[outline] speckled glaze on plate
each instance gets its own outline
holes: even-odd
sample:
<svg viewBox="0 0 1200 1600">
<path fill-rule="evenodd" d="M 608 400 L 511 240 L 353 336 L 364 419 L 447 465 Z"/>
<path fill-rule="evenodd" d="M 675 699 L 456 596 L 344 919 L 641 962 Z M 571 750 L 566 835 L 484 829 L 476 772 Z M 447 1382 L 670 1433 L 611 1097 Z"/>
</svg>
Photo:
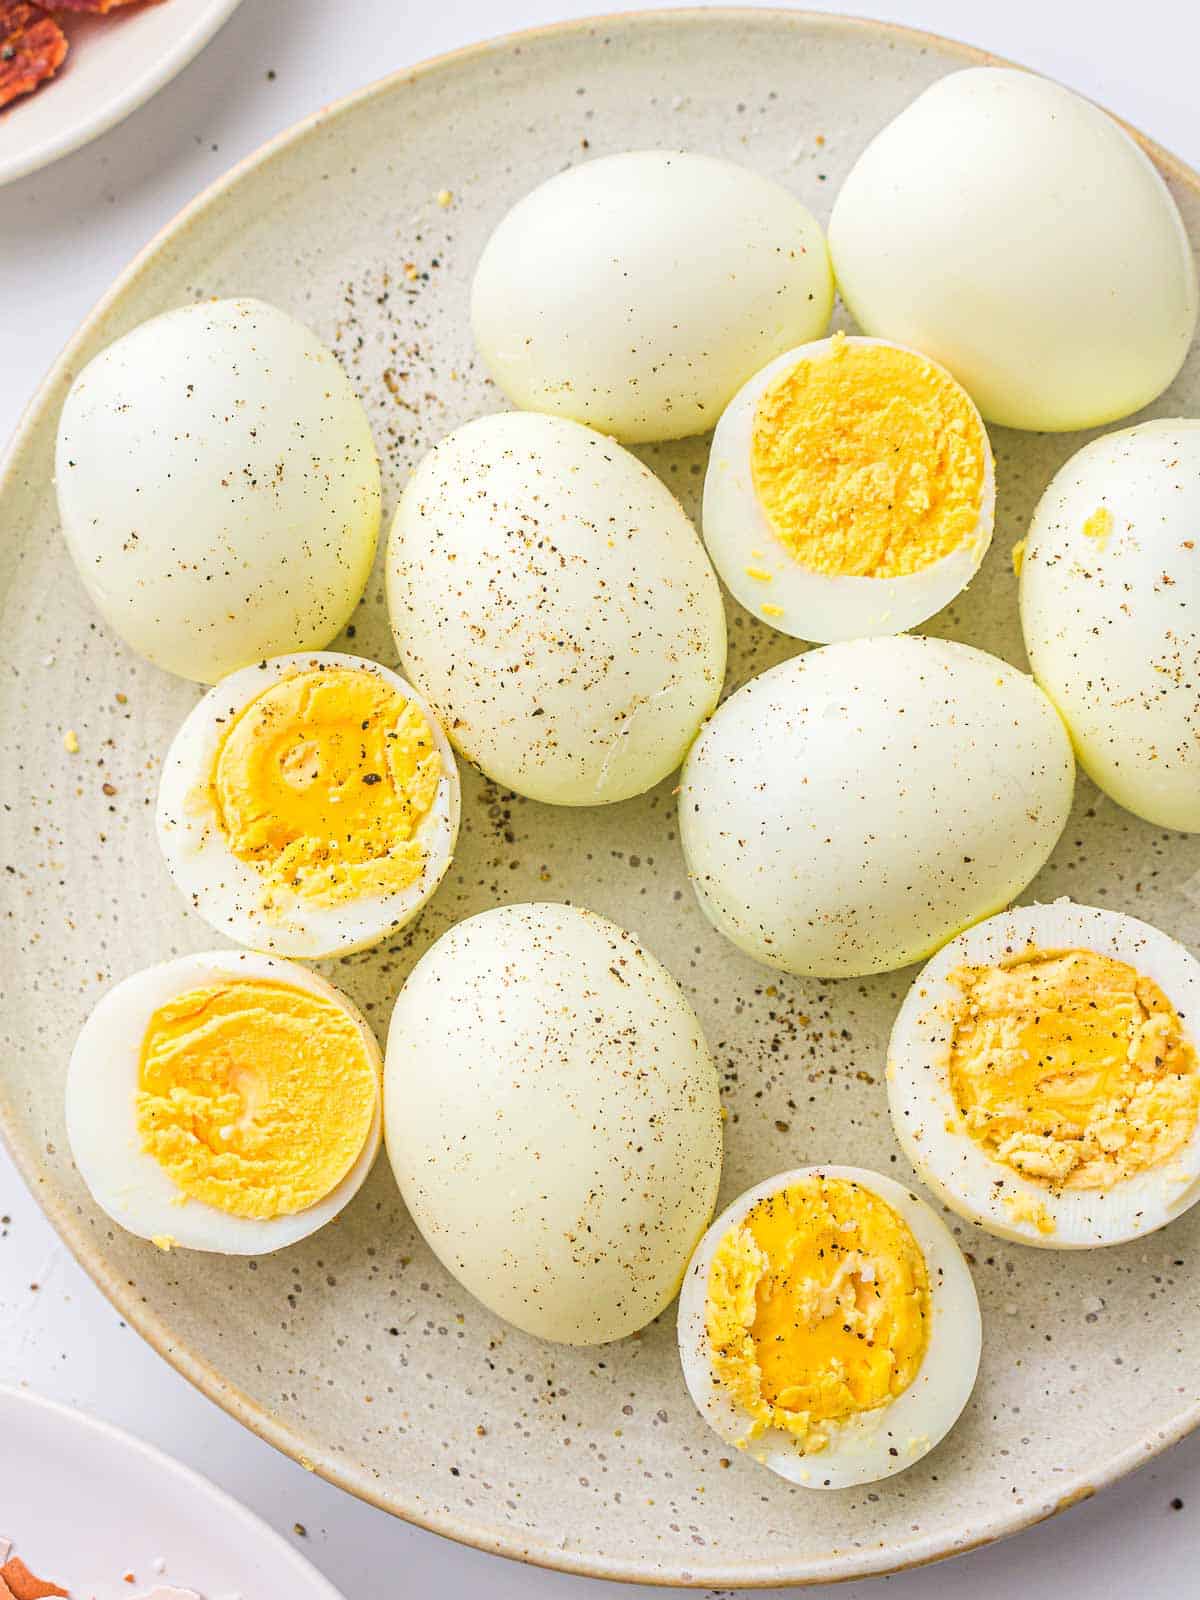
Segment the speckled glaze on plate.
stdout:
<svg viewBox="0 0 1200 1600">
<path fill-rule="evenodd" d="M 476 47 L 383 82 L 285 135 L 202 197 L 130 268 L 59 362 L 23 424 L 0 493 L 5 670 L 0 677 L 0 857 L 5 937 L 0 1089 L 6 1135 L 35 1193 L 77 1255 L 133 1325 L 200 1387 L 263 1436 L 355 1494 L 464 1542 L 577 1572 L 695 1586 L 770 1585 L 878 1573 L 956 1553 L 1045 1517 L 1140 1463 L 1200 1421 L 1200 1208 L 1144 1242 L 1076 1256 L 1003 1245 L 950 1218 L 974 1268 L 986 1324 L 981 1380 L 960 1425 L 914 1469 L 869 1489 L 812 1496 L 730 1454 L 693 1411 L 679 1371 L 672 1311 L 634 1340 L 590 1351 L 550 1347 L 505 1328 L 455 1285 L 414 1234 L 384 1161 L 341 1220 L 300 1246 L 257 1261 L 159 1254 L 113 1229 L 86 1196 L 65 1147 L 61 1086 L 73 1035 L 100 991 L 133 969 L 213 942 L 171 887 L 151 837 L 153 800 L 161 755 L 198 691 L 130 656 L 93 616 L 61 546 L 50 476 L 55 420 L 69 379 L 95 350 L 153 312 L 210 294 L 258 294 L 286 307 L 334 344 L 372 412 L 389 511 L 416 457 L 445 430 L 498 401 L 473 355 L 465 311 L 470 270 L 489 229 L 518 194 L 572 161 L 635 146 L 688 147 L 736 158 L 785 181 L 824 217 L 841 177 L 871 134 L 938 75 L 983 58 L 957 45 L 897 29 L 799 13 L 715 10 L 626 17 L 572 25 Z M 452 921 L 501 901 L 570 898 L 635 929 L 685 984 L 719 1061 L 729 1119 L 722 1203 L 769 1173 L 821 1160 L 861 1165 L 912 1180 L 891 1133 L 881 1072 L 887 1032 L 911 972 L 837 983 L 791 979 L 756 968 L 713 933 L 693 902 L 680 859 L 670 781 L 638 800 L 594 811 L 557 811 L 519 800 L 464 771 L 464 821 L 456 863 L 430 908 L 394 945 L 325 967 L 384 1032 L 393 995 L 417 957 Z M 1200 837 L 1171 836 L 1127 816 L 1081 779 L 1073 820 L 1030 896 L 1062 895 L 1130 910 L 1200 947 Z M 978 579 L 929 629 L 1022 660 L 1010 552 L 1043 485 L 1082 439 L 996 432 L 998 535 Z M 731 605 L 731 688 L 797 648 Z M 703 440 L 642 452 L 695 511 L 707 444 Z M 378 575 L 340 647 L 394 661 Z M 1156 150 L 1194 238 L 1200 238 L 1200 181 Z M 1200 412 L 1200 359 L 1195 352 L 1155 414 Z"/>
</svg>

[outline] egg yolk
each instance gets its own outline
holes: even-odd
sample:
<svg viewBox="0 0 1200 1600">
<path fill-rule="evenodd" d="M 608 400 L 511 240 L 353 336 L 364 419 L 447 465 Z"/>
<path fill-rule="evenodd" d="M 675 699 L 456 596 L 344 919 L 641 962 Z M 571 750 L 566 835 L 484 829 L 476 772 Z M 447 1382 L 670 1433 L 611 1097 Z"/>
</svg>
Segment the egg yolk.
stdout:
<svg viewBox="0 0 1200 1600">
<path fill-rule="evenodd" d="M 1124 962 L 1088 949 L 1032 951 L 1000 966 L 963 968 L 950 976 L 962 998 L 955 1007 L 950 1059 L 950 1084 L 958 1112 L 968 1132 L 992 1158 L 1026 1177 L 1056 1188 L 1104 1189 L 1165 1161 L 1191 1139 L 1200 1111 L 1200 1062 L 1177 1013 L 1159 986 Z"/>
<path fill-rule="evenodd" d="M 918 1372 L 927 1348 L 931 1303 L 926 1260 L 905 1220 L 884 1200 L 849 1179 L 811 1175 L 759 1201 L 718 1243 L 709 1274 L 705 1320 L 714 1380 L 751 1420 L 748 1438 L 779 1428 L 800 1441 L 806 1454 L 819 1451 L 829 1443 L 829 1427 L 889 1403 L 906 1389 Z"/>
<path fill-rule="evenodd" d="M 254 866 L 264 881 L 264 905 L 269 909 L 277 897 L 297 897 L 319 906 L 401 891 L 421 878 L 426 858 L 418 830 L 434 804 L 443 764 L 430 727 L 421 710 L 381 677 L 357 668 L 301 671 L 272 683 L 242 709 L 221 741 L 211 780 L 213 805 L 229 848 L 237 858 Z"/>
<path fill-rule="evenodd" d="M 172 999 L 152 1014 L 142 1042 L 136 1099 L 136 1128 L 142 1152 L 152 1156 L 182 1194 L 232 1215 L 261 1219 L 297 1213 L 325 1198 L 350 1171 L 369 1137 L 379 1091 L 377 1072 L 358 1023 L 330 998 L 278 983 L 241 979 L 197 988 Z"/>
<path fill-rule="evenodd" d="M 776 378 L 759 399 L 752 432 L 751 461 L 755 494 L 777 537 L 801 566 L 830 576 L 895 577 L 919 572 L 959 548 L 977 529 L 986 474 L 987 448 L 985 432 L 964 391 L 949 376 L 917 354 L 883 345 L 852 344 L 838 333 L 827 356 L 802 360 Z"/>
</svg>

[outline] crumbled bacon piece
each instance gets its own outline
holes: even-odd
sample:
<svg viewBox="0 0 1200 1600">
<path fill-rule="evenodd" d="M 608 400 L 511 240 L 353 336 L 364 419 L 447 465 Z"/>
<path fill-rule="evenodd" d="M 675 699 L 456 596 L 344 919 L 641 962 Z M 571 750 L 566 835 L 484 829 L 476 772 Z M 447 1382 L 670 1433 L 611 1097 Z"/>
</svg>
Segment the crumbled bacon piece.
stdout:
<svg viewBox="0 0 1200 1600">
<path fill-rule="evenodd" d="M 45 1600 L 49 1597 L 61 1597 L 65 1600 L 69 1600 L 68 1591 L 33 1574 L 20 1558 L 11 1556 L 0 1569 L 0 1578 L 7 1586 L 14 1600 Z"/>
<path fill-rule="evenodd" d="M 121 6 L 131 3 L 131 0 L 53 0 L 54 9 L 62 11 L 98 14 L 105 14 Z"/>
<path fill-rule="evenodd" d="M 0 0 L 0 106 L 37 88 L 40 83 L 53 76 L 67 54 L 68 40 L 57 22 L 40 6 L 27 0 Z"/>
</svg>

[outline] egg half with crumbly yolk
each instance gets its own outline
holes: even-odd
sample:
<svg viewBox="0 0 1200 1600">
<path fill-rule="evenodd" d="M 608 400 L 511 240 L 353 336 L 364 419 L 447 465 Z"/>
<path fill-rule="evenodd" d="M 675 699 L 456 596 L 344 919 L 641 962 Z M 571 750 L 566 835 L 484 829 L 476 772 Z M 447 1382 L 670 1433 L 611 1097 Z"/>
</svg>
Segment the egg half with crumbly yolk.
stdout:
<svg viewBox="0 0 1200 1600">
<path fill-rule="evenodd" d="M 279 657 L 232 674 L 207 693 L 185 720 L 167 753 L 156 812 L 159 841 L 171 875 L 195 909 L 210 925 L 243 945 L 269 952 L 314 958 L 369 947 L 404 925 L 429 899 L 450 864 L 460 817 L 459 775 L 448 742 L 426 701 L 397 674 L 371 660 L 325 652 Z"/>
<path fill-rule="evenodd" d="M 356 1193 L 375 1159 L 381 1139 L 381 1056 L 370 1027 L 347 997 L 318 975 L 291 963 L 241 950 L 182 957 L 126 978 L 101 999 L 81 1030 L 68 1067 L 65 1120 L 76 1166 L 96 1202 L 117 1224 L 165 1249 L 180 1247 L 230 1254 L 260 1254 L 293 1243 L 330 1221 Z"/>
<path fill-rule="evenodd" d="M 1196 1029 L 1200 1011 L 1200 963 L 1177 941 L 1131 916 L 1063 901 L 1012 909 L 986 920 L 949 943 L 921 970 L 898 1016 L 888 1052 L 889 1099 L 897 1134 L 924 1180 L 957 1212 L 1000 1236 L 1049 1247 L 1076 1248 L 1120 1242 L 1161 1227 L 1200 1198 L 1200 1065 Z"/>
<path fill-rule="evenodd" d="M 787 634 L 818 643 L 903 632 L 949 604 L 974 575 L 991 541 L 995 499 L 994 465 L 986 429 L 970 397 L 945 369 L 912 349 L 841 333 L 787 352 L 766 366 L 736 394 L 716 426 L 704 490 L 701 532 L 721 579 L 746 610 Z"/>
<path fill-rule="evenodd" d="M 703 1416 L 728 1444 L 795 1483 L 811 1488 L 843 1488 L 888 1476 L 916 1462 L 938 1443 L 958 1418 L 974 1386 L 981 1349 L 980 1313 L 971 1274 L 949 1230 L 923 1201 L 887 1177 L 857 1168 L 833 1166 L 800 1169 L 765 1180 L 725 1209 L 701 1242 L 687 1270 L 679 1304 L 679 1347 L 687 1387 Z"/>
</svg>

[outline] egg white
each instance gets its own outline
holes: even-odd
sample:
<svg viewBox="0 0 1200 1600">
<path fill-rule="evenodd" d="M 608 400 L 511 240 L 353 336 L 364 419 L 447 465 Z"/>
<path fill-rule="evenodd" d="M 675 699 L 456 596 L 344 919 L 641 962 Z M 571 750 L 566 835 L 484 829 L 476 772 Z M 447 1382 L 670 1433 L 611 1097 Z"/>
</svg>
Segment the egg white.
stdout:
<svg viewBox="0 0 1200 1600">
<path fill-rule="evenodd" d="M 543 803 L 578 806 L 611 803 L 642 793 L 676 769 L 719 695 L 725 671 L 726 629 L 719 584 L 689 517 L 663 482 L 634 455 L 592 429 L 561 417 L 515 412 L 480 417 L 449 434 L 419 462 L 397 506 L 387 551 L 387 603 L 402 667 L 438 712 L 455 747 L 494 781 Z"/>
<path fill-rule="evenodd" d="M 829 224 L 830 249 L 841 295 L 862 331 L 913 346 L 943 363 L 967 387 L 987 421 L 1023 429 L 1061 431 L 1103 425 L 1152 401 L 1178 373 L 1197 325 L 1197 273 L 1186 229 L 1164 180 L 1149 158 L 1113 118 L 1080 96 L 1029 71 L 981 66 L 944 75 L 917 97 L 865 147 L 838 193 Z"/>
<path fill-rule="evenodd" d="M 356 1023 L 376 1072 L 381 1073 L 380 1049 L 368 1024 L 348 998 L 319 975 L 295 964 L 244 951 L 221 951 L 180 957 L 133 974 L 108 991 L 95 1007 L 78 1035 L 67 1070 L 65 1111 L 68 1138 L 77 1169 L 96 1203 L 122 1228 L 144 1239 L 169 1240 L 172 1246 L 231 1255 L 261 1255 L 295 1243 L 331 1221 L 355 1196 L 374 1162 L 381 1141 L 382 1103 L 380 1095 L 362 1152 L 341 1182 L 323 1199 L 302 1211 L 267 1219 L 235 1216 L 193 1198 L 186 1198 L 155 1159 L 141 1150 L 136 1127 L 136 1097 L 141 1049 L 151 1017 L 161 1006 L 193 988 L 235 980 L 270 981 L 301 989 L 337 1004 Z"/>
<path fill-rule="evenodd" d="M 961 995 L 948 976 L 962 966 L 994 966 L 1030 946 L 1051 950 L 1086 948 L 1125 962 L 1157 983 L 1178 1012 L 1195 1045 L 1200 1021 L 1200 964 L 1176 940 L 1130 915 L 1062 900 L 1012 908 L 973 927 L 946 945 L 918 974 L 898 1014 L 889 1045 L 887 1076 L 889 1103 L 897 1137 L 924 1182 L 954 1211 L 999 1237 L 1045 1248 L 1072 1249 L 1115 1244 L 1152 1232 L 1186 1211 L 1200 1196 L 1200 1124 L 1185 1148 L 1164 1164 L 1128 1178 L 1110 1190 L 1053 1189 L 993 1160 L 960 1124 L 949 1079 L 952 1020 Z M 1035 1221 L 1040 1212 L 1054 1222 L 1054 1232 L 1040 1232 Z M 1015 1221 L 1010 1200 L 1031 1218 Z"/>
<path fill-rule="evenodd" d="M 983 651 L 940 639 L 903 635 L 833 644 L 792 658 L 749 682 L 726 700 L 702 731 L 683 767 L 679 801 L 680 836 L 693 888 L 706 915 L 719 931 L 755 959 L 796 974 L 825 977 L 888 971 L 925 957 L 957 931 L 1015 899 L 1044 864 L 1068 820 L 1075 766 L 1062 720 L 1031 678 Z"/>
<path fill-rule="evenodd" d="M 1116 802 L 1157 826 L 1200 833 L 1200 419 L 1154 420 L 1095 439 L 1070 458 L 1056 474 L 1036 508 L 1025 543 L 1020 575 L 1021 618 L 1033 673 L 1067 722 L 1081 766 Z M 1093 538 L 1084 529 L 1098 509 L 1111 519 L 1110 531 Z"/>
<path fill-rule="evenodd" d="M 973 577 L 989 547 L 993 531 L 995 500 L 994 462 L 985 427 L 974 406 L 964 394 L 977 423 L 985 452 L 985 474 L 976 529 L 955 549 L 919 572 L 882 578 L 821 573 L 804 567 L 779 537 L 753 488 L 752 445 L 758 401 L 774 380 L 801 362 L 827 358 L 836 346 L 831 337 L 798 347 L 772 361 L 741 388 L 723 413 L 715 431 L 704 485 L 702 535 L 719 576 L 742 606 L 780 632 L 817 643 L 900 633 L 922 622 L 949 603 Z M 880 339 L 850 338 L 847 343 L 858 346 L 887 345 Z M 747 569 L 770 571 L 770 582 L 750 576 Z M 780 608 L 782 615 L 764 613 L 763 603 Z M 920 358 L 949 376 L 939 365 L 921 354 Z"/>
<path fill-rule="evenodd" d="M 923 1200 L 885 1175 L 854 1167 L 822 1165 L 797 1169 L 767 1178 L 735 1199 L 711 1225 L 689 1263 L 678 1303 L 678 1341 L 685 1382 L 699 1412 L 723 1440 L 737 1447 L 752 1423 L 714 1376 L 705 1322 L 705 1306 L 713 1257 L 725 1234 L 759 1201 L 808 1176 L 848 1179 L 880 1197 L 905 1220 L 925 1257 L 930 1285 L 931 1314 L 928 1343 L 920 1368 L 910 1385 L 888 1404 L 829 1427 L 830 1442 L 823 1450 L 805 1455 L 801 1441 L 775 1428 L 744 1445 L 745 1454 L 791 1482 L 812 1489 L 842 1489 L 888 1477 L 914 1464 L 934 1448 L 957 1421 L 974 1387 L 981 1353 L 982 1329 L 978 1299 L 969 1269 L 948 1228 Z"/>
<path fill-rule="evenodd" d="M 283 311 L 256 299 L 241 298 L 187 304 L 146 321 L 96 355 L 77 376 L 64 402 L 58 430 L 55 481 L 64 536 L 83 584 L 107 623 L 134 649 L 163 669 L 195 681 L 215 683 L 227 673 L 284 650 L 322 647 L 336 636 L 360 599 L 373 562 L 381 515 L 380 471 L 366 413 L 338 359 L 310 330 Z"/>
<path fill-rule="evenodd" d="M 248 948 L 311 959 L 350 952 L 374 945 L 408 923 L 430 899 L 450 865 L 460 822 L 460 780 L 454 756 L 439 721 L 422 696 L 396 672 L 372 660 L 331 652 L 283 655 L 233 673 L 211 689 L 191 711 L 176 734 L 163 764 L 156 814 L 157 838 L 171 877 L 194 910 L 214 929 Z M 263 911 L 263 879 L 253 864 L 239 859 L 230 849 L 213 804 L 210 781 L 220 744 L 235 717 L 271 684 L 291 674 L 325 667 L 369 672 L 419 707 L 428 722 L 441 757 L 442 772 L 433 805 L 416 832 L 427 854 L 421 876 L 407 888 L 380 895 L 365 895 L 333 905 L 311 905 L 300 896 Z"/>
<path fill-rule="evenodd" d="M 481 255 L 472 286 L 471 317 L 477 343 L 492 375 L 517 407 L 570 417 L 628 442 L 671 439 L 708 431 L 735 390 L 757 367 L 786 347 L 818 336 L 829 323 L 834 284 L 820 224 L 795 195 L 761 174 L 711 155 L 673 151 L 637 151 L 593 159 L 558 173 L 518 201 L 498 223 Z"/>
<path fill-rule="evenodd" d="M 600 1344 L 633 1334 L 660 1313 L 676 1294 L 688 1257 L 712 1215 L 720 1179 L 722 1151 L 718 1077 L 700 1023 L 678 983 L 634 935 L 591 912 L 561 904 L 517 904 L 487 910 L 451 927 L 419 960 L 398 996 L 389 1029 L 385 1073 L 385 1140 L 395 1177 L 414 1222 L 447 1270 L 492 1312 L 536 1337 L 574 1345 Z"/>
</svg>

